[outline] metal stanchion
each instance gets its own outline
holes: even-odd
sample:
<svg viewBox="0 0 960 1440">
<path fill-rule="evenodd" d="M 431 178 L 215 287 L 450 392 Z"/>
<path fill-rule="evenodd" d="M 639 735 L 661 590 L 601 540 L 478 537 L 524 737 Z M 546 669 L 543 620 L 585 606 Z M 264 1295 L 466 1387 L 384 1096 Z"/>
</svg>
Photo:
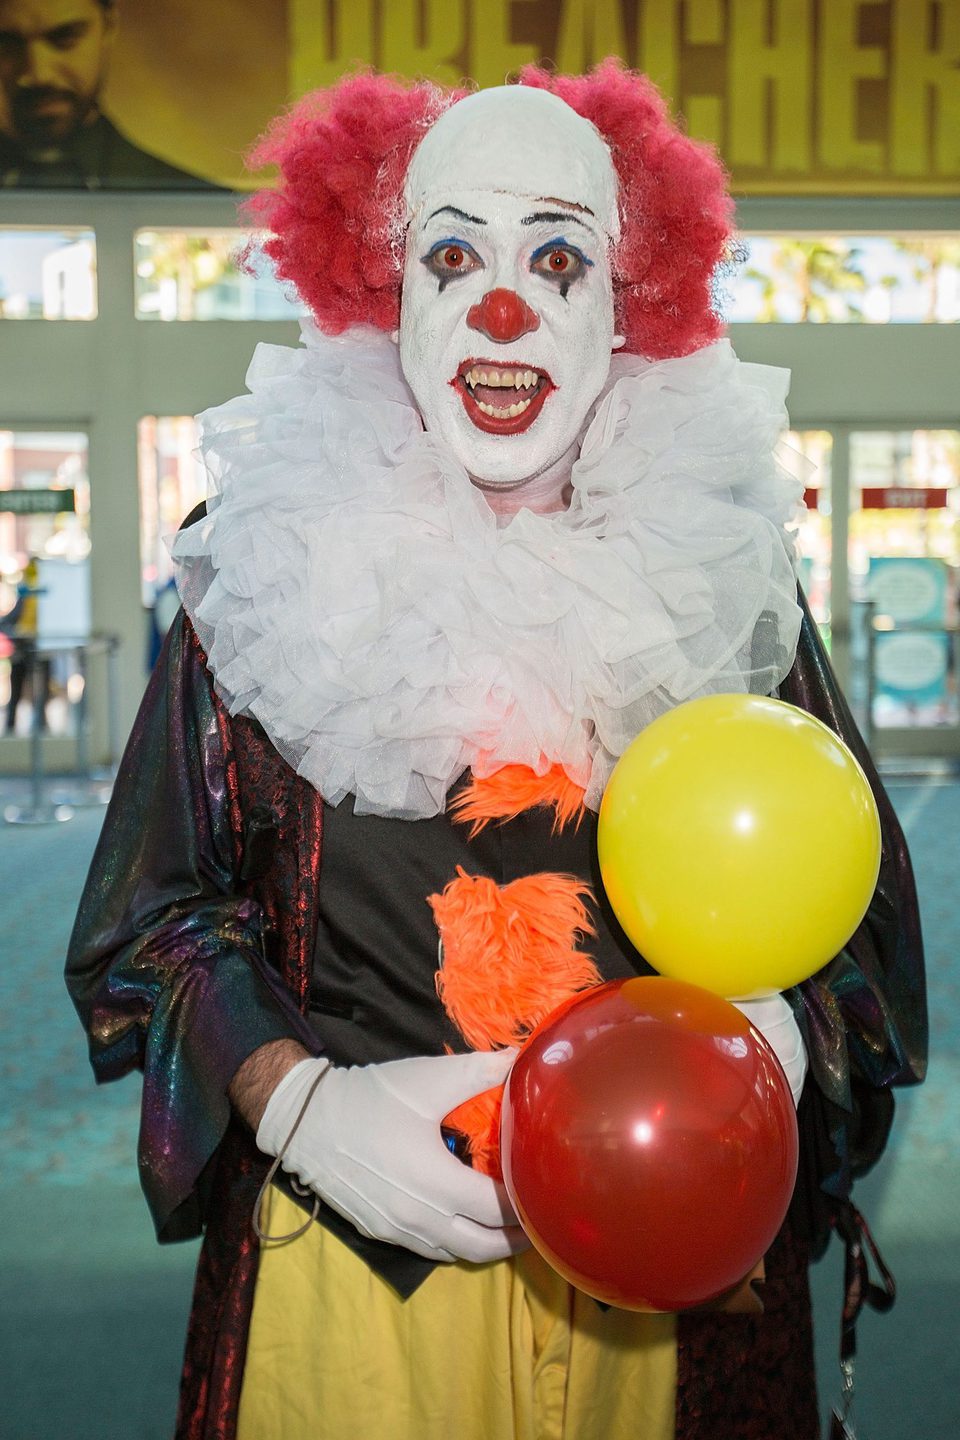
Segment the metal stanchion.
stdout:
<svg viewBox="0 0 960 1440">
<path fill-rule="evenodd" d="M 32 686 L 33 704 L 30 737 L 29 805 L 11 804 L 3 809 L 3 819 L 12 824 L 42 824 L 69 820 L 76 809 L 106 805 L 109 801 L 118 760 L 119 706 L 117 656 L 120 641 L 114 635 L 99 635 L 83 641 L 73 639 L 41 642 L 41 646 L 21 644 L 20 654 L 26 665 L 26 677 Z M 75 767 L 52 792 L 46 792 L 43 739 L 46 695 L 45 669 L 54 654 L 71 656 L 81 683 L 75 700 L 71 701 L 73 738 L 75 743 Z M 88 691 L 91 655 L 105 656 L 106 689 L 107 764 L 101 767 L 91 764 L 90 749 Z"/>
<path fill-rule="evenodd" d="M 107 709 L 108 731 L 108 763 L 111 782 L 115 777 L 120 758 L 121 743 L 120 734 L 119 663 L 118 659 L 120 644 L 118 637 L 114 635 L 104 636 L 104 641 L 107 647 Z"/>
<path fill-rule="evenodd" d="M 66 804 L 56 804 L 44 799 L 43 736 L 45 721 L 46 689 L 44 666 L 46 661 L 40 658 L 36 645 L 23 648 L 23 657 L 26 663 L 26 674 L 31 686 L 33 701 L 32 720 L 30 738 L 30 802 L 27 806 L 9 805 L 4 810 L 3 819 L 10 824 L 47 824 L 67 821 L 73 817 L 73 808 Z"/>
<path fill-rule="evenodd" d="M 875 738 L 874 708 L 876 693 L 876 640 L 875 607 L 872 602 L 867 605 L 866 616 L 867 642 L 867 672 L 866 679 L 867 685 L 864 736 L 868 749 L 873 753 Z"/>
<path fill-rule="evenodd" d="M 96 637 L 87 648 L 87 653 L 98 653 L 105 656 L 106 668 L 106 699 L 107 757 L 105 765 L 93 767 L 86 758 L 86 778 L 89 792 L 87 803 L 93 805 L 106 805 L 110 800 L 119 759 L 119 723 L 118 656 L 120 641 L 113 633 Z M 89 755 L 86 748 L 83 755 Z"/>
<path fill-rule="evenodd" d="M 74 724 L 76 751 L 76 761 L 78 774 L 85 782 L 90 780 L 89 740 L 87 724 L 87 689 L 89 677 L 87 662 L 87 647 L 81 644 L 76 647 L 76 672 L 80 678 L 80 691 L 74 706 Z"/>
<path fill-rule="evenodd" d="M 117 702 L 114 692 L 116 681 L 113 654 L 120 644 L 114 635 L 93 637 L 72 647 L 81 684 L 79 695 L 73 706 L 76 765 L 75 785 L 58 791 L 58 798 L 77 808 L 88 808 L 106 805 L 110 799 L 115 771 L 115 739 Z M 90 676 L 89 658 L 99 654 L 106 656 L 106 672 L 108 757 L 106 766 L 93 766 L 90 757 L 88 688 Z"/>
</svg>

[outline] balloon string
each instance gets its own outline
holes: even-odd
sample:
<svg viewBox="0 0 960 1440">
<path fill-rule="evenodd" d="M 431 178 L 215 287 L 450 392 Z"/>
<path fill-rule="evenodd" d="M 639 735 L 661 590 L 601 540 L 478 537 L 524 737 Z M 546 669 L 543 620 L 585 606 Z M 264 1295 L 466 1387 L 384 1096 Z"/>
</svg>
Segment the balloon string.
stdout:
<svg viewBox="0 0 960 1440">
<path fill-rule="evenodd" d="M 297 1239 L 306 1232 L 319 1215 L 320 1198 L 314 1193 L 312 1211 L 303 1225 L 283 1236 L 268 1235 L 261 1227 L 262 1207 L 267 1190 L 275 1176 L 296 1134 L 317 1089 L 332 1063 L 329 1059 L 313 1081 L 290 1131 L 270 1166 L 256 1197 L 251 1218 L 252 1228 L 260 1244 L 279 1244 Z M 309 1188 L 301 1186 L 295 1179 L 291 1177 L 291 1187 L 298 1196 L 305 1198 L 313 1193 Z"/>
</svg>

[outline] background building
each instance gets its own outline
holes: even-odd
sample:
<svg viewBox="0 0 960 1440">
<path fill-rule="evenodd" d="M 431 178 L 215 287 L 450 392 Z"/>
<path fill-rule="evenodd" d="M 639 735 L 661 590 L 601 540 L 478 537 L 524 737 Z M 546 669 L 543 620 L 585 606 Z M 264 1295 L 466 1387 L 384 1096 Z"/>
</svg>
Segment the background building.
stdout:
<svg viewBox="0 0 960 1440">
<path fill-rule="evenodd" d="M 802 532 L 802 577 L 842 678 L 885 768 L 916 861 L 928 947 L 934 1059 L 927 1086 L 900 1099 L 892 1149 L 858 1194 L 901 1284 L 901 1301 L 891 1317 L 866 1316 L 861 1329 L 864 1434 L 894 1440 L 917 1429 L 928 1440 L 960 1434 L 956 1337 L 960 1092 L 955 880 L 959 787 L 946 783 L 960 757 L 957 604 L 960 558 L 960 0 L 212 0 L 76 1 L 74 19 L 93 48 L 70 74 L 46 70 L 45 0 L 0 0 L 0 716 L 7 716 L 15 649 L 1 622 L 36 572 L 36 643 L 52 648 L 45 683 L 43 762 L 50 773 L 113 760 L 137 710 L 151 653 L 150 608 L 169 611 L 167 536 L 204 493 L 193 415 L 238 393 L 257 343 L 297 344 L 297 306 L 270 281 L 238 270 L 237 193 L 252 186 L 241 155 L 285 102 L 360 62 L 454 84 L 465 74 L 488 86 L 538 58 L 578 72 L 611 52 L 653 75 L 694 134 L 717 144 L 731 171 L 743 244 L 717 286 L 739 356 L 791 369 L 786 462 L 802 474 L 810 508 Z M 1 1267 L 11 1283 L 0 1321 L 9 1377 L 4 1432 L 25 1439 L 158 1440 L 169 1433 L 195 1246 L 156 1250 L 133 1168 L 138 1099 L 134 1080 L 94 1095 L 81 1035 L 62 989 L 61 964 L 77 896 L 99 826 L 99 810 L 81 809 L 72 825 L 0 830 L 8 906 L 0 933 L 0 1048 L 4 1081 Z M 842 1269 L 836 1245 L 813 1273 L 824 1400 L 833 1399 Z M 0 744 L 0 798 L 28 793 L 31 711 L 27 694 Z M 17 77 L 54 92 L 14 103 Z M 32 58 L 10 45 L 28 16 Z M 40 135 L 46 109 L 63 121 Z"/>
<path fill-rule="evenodd" d="M 811 512 L 803 530 L 803 578 L 843 679 L 882 754 L 957 754 L 960 749 L 956 684 L 956 602 L 960 556 L 960 399 L 960 0 L 627 0 L 423 5 L 372 0 L 256 6 L 245 0 L 195 10 L 128 0 L 95 103 L 142 153 L 161 157 L 173 178 L 159 190 L 155 166 L 93 185 L 0 189 L 0 413 L 0 488 L 73 489 L 73 510 L 0 513 L 0 605 L 7 610 L 27 556 L 35 550 L 54 590 L 69 583 L 64 563 L 85 568 L 89 615 L 73 626 L 119 637 L 114 743 L 127 731 L 143 686 L 148 643 L 145 611 L 170 575 L 164 540 L 203 492 L 190 416 L 238 392 L 256 343 L 296 344 L 296 307 L 269 281 L 238 273 L 236 196 L 213 186 L 248 186 L 240 154 L 284 100 L 362 60 L 450 81 L 467 72 L 490 84 L 529 60 L 553 57 L 561 68 L 578 69 L 615 52 L 658 78 L 693 132 L 718 144 L 731 169 L 743 245 L 719 285 L 740 357 L 791 368 L 791 463 L 803 470 Z M 91 654 L 87 687 L 94 756 L 108 759 L 106 656 Z M 26 765 L 23 734 L 0 748 L 0 771 Z M 50 768 L 70 764 L 71 741 L 49 740 Z M 20 0 L 0 0 L 5 25 L 16 22 Z M 209 189 L 181 188 L 180 172 L 209 181 Z M 63 607 L 50 600 L 47 625 L 63 627 Z M 68 732 L 70 717 L 61 705 L 50 726 Z M 244 78 L 243 105 L 227 106 L 239 78 Z M 102 12 L 99 0 L 75 0 L 78 11 Z M 0 93 L 12 84 L 0 54 Z M 9 682 L 0 656 L 0 704 Z"/>
</svg>

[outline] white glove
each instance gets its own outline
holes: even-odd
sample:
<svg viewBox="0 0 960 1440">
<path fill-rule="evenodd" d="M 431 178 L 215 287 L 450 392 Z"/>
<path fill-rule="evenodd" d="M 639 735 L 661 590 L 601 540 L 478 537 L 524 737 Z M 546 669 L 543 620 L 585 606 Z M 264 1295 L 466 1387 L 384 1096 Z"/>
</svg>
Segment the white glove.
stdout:
<svg viewBox="0 0 960 1440">
<path fill-rule="evenodd" d="M 502 1185 L 462 1163 L 445 1145 L 440 1128 L 443 1117 L 468 1098 L 503 1083 L 516 1054 L 514 1050 L 404 1059 L 361 1067 L 333 1068 L 323 1059 L 301 1061 L 288 1072 L 270 1096 L 257 1133 L 257 1145 L 267 1154 L 278 1156 L 319 1073 L 323 1075 L 281 1162 L 285 1168 L 367 1236 L 400 1245 L 431 1260 L 450 1261 L 460 1258 L 479 1263 L 504 1258 L 528 1245 Z"/>
<path fill-rule="evenodd" d="M 808 1066 L 807 1056 L 802 1037 L 790 1006 L 781 993 L 761 998 L 731 1001 L 764 1036 L 776 1055 L 789 1083 L 795 1106 L 798 1104 Z"/>
</svg>

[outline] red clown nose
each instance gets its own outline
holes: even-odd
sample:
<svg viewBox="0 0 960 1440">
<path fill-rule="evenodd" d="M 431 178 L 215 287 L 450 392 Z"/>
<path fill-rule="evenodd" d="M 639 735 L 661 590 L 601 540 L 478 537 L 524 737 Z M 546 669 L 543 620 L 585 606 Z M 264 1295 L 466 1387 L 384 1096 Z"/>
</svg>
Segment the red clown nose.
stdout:
<svg viewBox="0 0 960 1440">
<path fill-rule="evenodd" d="M 497 342 L 510 343 L 539 328 L 541 317 L 514 291 L 499 287 L 487 293 L 480 302 L 470 307 L 467 314 L 467 324 Z"/>
</svg>

